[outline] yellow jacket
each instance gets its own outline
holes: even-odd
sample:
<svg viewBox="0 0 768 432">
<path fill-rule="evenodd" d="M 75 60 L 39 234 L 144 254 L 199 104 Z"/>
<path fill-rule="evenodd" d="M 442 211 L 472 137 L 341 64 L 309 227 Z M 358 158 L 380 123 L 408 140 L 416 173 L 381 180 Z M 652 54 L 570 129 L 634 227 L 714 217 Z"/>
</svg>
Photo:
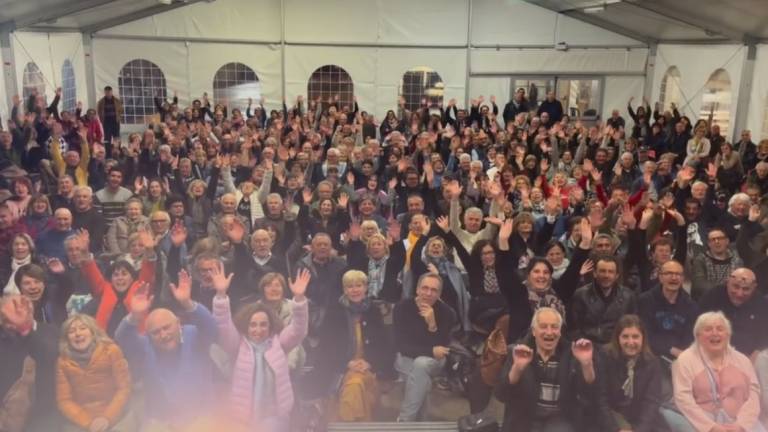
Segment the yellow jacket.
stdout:
<svg viewBox="0 0 768 432">
<path fill-rule="evenodd" d="M 88 186 L 88 179 L 89 175 L 88 171 L 88 167 L 90 159 L 90 150 L 87 142 L 82 142 L 81 147 L 80 162 L 75 171 L 75 183 L 79 186 Z M 52 158 L 59 177 L 63 176 L 66 172 L 66 165 L 62 155 L 58 141 L 54 136 L 50 149 Z"/>
</svg>

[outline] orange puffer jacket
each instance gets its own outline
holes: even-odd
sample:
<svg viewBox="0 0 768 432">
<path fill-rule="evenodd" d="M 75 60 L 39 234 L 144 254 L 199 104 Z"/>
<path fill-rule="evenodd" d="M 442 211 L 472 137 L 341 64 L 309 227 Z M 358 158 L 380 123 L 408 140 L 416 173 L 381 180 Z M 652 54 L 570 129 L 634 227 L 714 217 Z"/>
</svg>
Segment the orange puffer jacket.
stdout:
<svg viewBox="0 0 768 432">
<path fill-rule="evenodd" d="M 129 400 L 131 392 L 131 380 L 127 362 L 120 348 L 112 342 L 98 343 L 87 366 L 83 367 L 74 360 L 64 355 L 59 356 L 57 367 L 57 382 L 56 395 L 59 408 L 66 418 L 83 428 L 87 429 L 91 422 L 98 417 L 104 417 L 109 420 L 111 426 L 119 421 Z"/>
</svg>

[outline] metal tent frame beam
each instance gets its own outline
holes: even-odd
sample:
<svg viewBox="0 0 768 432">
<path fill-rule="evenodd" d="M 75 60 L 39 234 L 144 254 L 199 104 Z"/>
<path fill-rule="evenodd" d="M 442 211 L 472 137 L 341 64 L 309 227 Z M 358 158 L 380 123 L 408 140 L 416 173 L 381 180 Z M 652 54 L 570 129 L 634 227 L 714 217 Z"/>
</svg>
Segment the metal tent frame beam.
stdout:
<svg viewBox="0 0 768 432">
<path fill-rule="evenodd" d="M 600 18 L 577 10 L 561 10 L 536 0 L 523 0 L 525 2 L 538 7 L 582 21 L 609 31 L 641 42 L 648 46 L 660 42 L 649 34 L 643 34 L 632 31 L 609 21 Z"/>
<path fill-rule="evenodd" d="M 651 3 L 635 0 L 625 0 L 624 3 L 640 9 L 662 15 L 680 23 L 693 27 L 699 28 L 707 34 L 719 35 L 736 42 L 753 43 L 757 38 L 754 36 L 736 29 L 692 17 L 688 11 L 684 12 L 674 8 L 664 7 Z"/>
<path fill-rule="evenodd" d="M 40 23 L 45 23 L 50 21 L 54 21 L 59 18 L 79 13 L 97 7 L 112 3 L 117 0 L 86 0 L 74 2 L 63 2 L 63 4 L 55 7 L 46 9 L 38 13 L 26 15 L 13 20 L 14 27 L 18 29 L 33 26 Z"/>
<path fill-rule="evenodd" d="M 187 6 L 207 0 L 189 0 L 182 2 L 178 2 L 168 5 L 157 5 L 146 8 L 126 14 L 91 24 L 82 28 L 82 32 L 87 33 L 93 33 L 141 19 L 179 8 Z"/>
</svg>

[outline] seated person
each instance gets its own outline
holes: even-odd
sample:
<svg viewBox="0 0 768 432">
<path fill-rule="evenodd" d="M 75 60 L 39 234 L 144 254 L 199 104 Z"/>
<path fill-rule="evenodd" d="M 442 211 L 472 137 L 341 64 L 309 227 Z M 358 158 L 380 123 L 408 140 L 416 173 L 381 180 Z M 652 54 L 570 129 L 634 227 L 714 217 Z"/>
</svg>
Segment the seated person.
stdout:
<svg viewBox="0 0 768 432">
<path fill-rule="evenodd" d="M 372 298 L 368 296 L 368 278 L 362 271 L 350 270 L 343 275 L 342 282 L 344 293 L 337 303 L 330 306 L 320 331 L 320 342 L 318 346 L 318 359 L 314 374 L 316 378 L 312 381 L 323 395 L 330 390 L 335 398 L 338 393 L 338 412 L 332 415 L 342 421 L 372 421 L 373 411 L 378 403 L 377 379 L 393 378 L 394 348 L 385 328 L 380 308 L 375 305 Z"/>
<path fill-rule="evenodd" d="M 128 409 L 131 392 L 131 380 L 128 364 L 118 346 L 113 342 L 90 316 L 75 314 L 64 322 L 60 339 L 61 348 L 56 369 L 57 378 L 56 393 L 59 410 L 69 422 L 61 427 L 64 432 L 121 431 L 135 430 L 135 419 Z"/>
<path fill-rule="evenodd" d="M 672 375 L 675 403 L 682 415 L 668 409 L 661 412 L 674 431 L 741 431 L 750 432 L 765 431 L 758 419 L 760 411 L 760 387 L 753 367 L 748 357 L 733 348 L 730 344 L 732 333 L 731 323 L 722 312 L 706 312 L 699 316 L 694 326 L 695 342 L 681 354 L 672 366 Z"/>
<path fill-rule="evenodd" d="M 142 202 L 137 198 L 131 198 L 125 204 L 125 214 L 114 219 L 111 223 L 106 236 L 106 242 L 105 253 L 112 256 L 117 256 L 129 252 L 129 239 L 130 235 L 142 229 L 150 230 L 149 218 L 142 214 Z"/>
<path fill-rule="evenodd" d="M 46 289 L 47 281 L 46 273 L 44 269 L 36 264 L 27 264 L 18 269 L 14 277 L 16 285 L 19 287 L 21 295 L 27 298 L 32 302 L 35 320 L 39 322 L 55 324 L 57 325 L 66 319 L 66 313 L 64 305 L 55 301 L 51 291 Z"/>
<path fill-rule="evenodd" d="M 659 413 L 662 389 L 662 371 L 658 359 L 652 354 L 644 326 L 637 315 L 623 315 L 616 324 L 612 338 L 605 349 L 604 364 L 607 399 L 610 411 L 601 413 L 605 432 L 629 431 L 638 432 L 652 432 L 659 429 L 658 425 L 661 420 Z"/>
<path fill-rule="evenodd" d="M 569 345 L 561 337 L 563 322 L 561 314 L 555 309 L 548 307 L 540 307 L 534 312 L 531 324 L 531 334 L 512 347 L 502 371 L 502 378 L 495 391 L 496 397 L 506 405 L 502 430 L 506 432 L 528 431 L 549 432 L 595 430 L 587 425 L 585 409 L 596 406 L 600 399 L 593 360 L 593 346 L 589 340 L 581 339 Z"/>
<path fill-rule="evenodd" d="M 272 311 L 264 305 L 255 303 L 244 305 L 237 313 L 233 322 L 230 310 L 230 301 L 226 294 L 232 277 L 225 277 L 223 265 L 219 265 L 213 276 L 215 295 L 213 302 L 214 317 L 219 329 L 219 344 L 235 359 L 229 402 L 229 406 L 237 422 L 265 432 L 281 432 L 288 429 L 290 413 L 293 407 L 294 397 L 287 361 L 287 354 L 302 342 L 308 331 L 308 304 L 305 294 L 311 273 L 305 269 L 300 271 L 290 287 L 293 295 L 293 318 L 285 328 Z"/>
<path fill-rule="evenodd" d="M 705 294 L 700 301 L 701 311 L 722 311 L 729 320 L 733 329 L 732 345 L 737 350 L 753 359 L 758 351 L 768 347 L 768 332 L 760 330 L 768 328 L 768 301 L 758 292 L 755 273 L 750 269 L 742 267 L 734 270 L 727 279 L 725 285 L 714 288 Z"/>
<path fill-rule="evenodd" d="M 432 386 L 432 378 L 440 374 L 443 369 L 449 349 L 451 331 L 456 323 L 456 316 L 452 309 L 440 300 L 443 280 L 440 276 L 432 273 L 425 273 L 416 281 L 416 298 L 407 298 L 400 301 L 394 309 L 395 344 L 397 352 L 395 368 L 405 379 L 405 389 L 398 420 L 402 422 L 418 421 L 422 415 L 427 396 Z"/>
<path fill-rule="evenodd" d="M 179 273 L 178 286 L 170 283 L 170 290 L 183 311 L 179 317 L 167 309 L 159 308 L 149 312 L 152 301 L 146 288 L 138 290 L 131 299 L 130 312 L 120 323 L 114 337 L 130 362 L 135 364 L 134 370 L 140 370 L 145 387 L 145 409 L 143 418 L 148 428 L 180 429 L 214 427 L 211 413 L 214 400 L 213 391 L 212 362 L 209 355 L 210 347 L 217 339 L 218 331 L 216 322 L 207 309 L 191 299 L 191 278 L 185 271 Z M 146 334 L 140 333 L 139 326 L 143 321 L 146 325 Z"/>
<path fill-rule="evenodd" d="M 648 335 L 647 343 L 654 355 L 666 357 L 671 360 L 675 359 L 693 340 L 692 334 L 693 324 L 698 314 L 698 306 L 683 288 L 684 274 L 683 266 L 678 261 L 670 260 L 660 266 L 658 276 L 659 285 L 654 287 L 640 295 L 638 301 L 638 314 L 645 324 Z"/>
<path fill-rule="evenodd" d="M 587 338 L 596 343 L 603 344 L 610 340 L 616 321 L 623 315 L 636 312 L 636 301 L 634 293 L 620 283 L 619 259 L 611 255 L 601 255 L 596 258 L 593 273 L 593 282 L 577 289 L 573 297 L 571 319 L 567 322 L 572 334 L 572 339 Z"/>
</svg>

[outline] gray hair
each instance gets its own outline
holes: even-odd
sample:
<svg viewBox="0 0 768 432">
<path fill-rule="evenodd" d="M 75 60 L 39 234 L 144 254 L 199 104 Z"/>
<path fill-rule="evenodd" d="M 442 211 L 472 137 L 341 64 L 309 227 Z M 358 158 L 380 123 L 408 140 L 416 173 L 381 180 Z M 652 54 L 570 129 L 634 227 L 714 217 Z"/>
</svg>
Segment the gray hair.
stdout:
<svg viewBox="0 0 768 432">
<path fill-rule="evenodd" d="M 479 214 L 482 218 L 483 214 L 483 211 L 479 208 L 477 207 L 470 207 L 465 210 L 465 216 L 473 213 L 475 214 Z"/>
<path fill-rule="evenodd" d="M 709 325 L 715 321 L 719 320 L 723 322 L 729 335 L 729 340 L 732 333 L 732 327 L 731 323 L 722 311 L 709 311 L 711 312 L 706 312 L 699 315 L 695 322 L 693 329 L 693 334 L 695 339 L 703 326 Z"/>
<path fill-rule="evenodd" d="M 93 189 L 89 186 L 78 185 L 73 188 L 73 192 L 76 194 L 81 191 L 83 191 L 87 192 L 89 196 L 93 196 Z"/>
<path fill-rule="evenodd" d="M 555 314 L 558 319 L 558 324 L 561 329 L 564 321 L 562 315 L 555 309 L 551 307 L 541 307 L 536 309 L 531 320 L 531 326 L 530 324 L 531 330 L 538 326 L 539 318 L 540 315 L 545 312 L 550 312 Z"/>
<path fill-rule="evenodd" d="M 741 192 L 733 195 L 730 199 L 728 203 L 728 207 L 730 208 L 731 207 L 738 202 L 745 202 L 748 204 L 752 203 L 751 202 L 751 198 L 745 193 Z"/>
</svg>

